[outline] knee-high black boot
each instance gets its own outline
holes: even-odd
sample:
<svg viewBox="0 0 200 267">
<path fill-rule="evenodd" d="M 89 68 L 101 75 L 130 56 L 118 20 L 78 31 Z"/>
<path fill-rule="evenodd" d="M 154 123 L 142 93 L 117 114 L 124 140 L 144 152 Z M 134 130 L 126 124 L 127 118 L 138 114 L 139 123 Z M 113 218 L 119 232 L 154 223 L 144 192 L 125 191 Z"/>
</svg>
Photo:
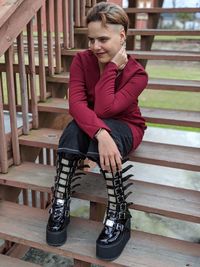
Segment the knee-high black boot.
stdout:
<svg viewBox="0 0 200 267">
<path fill-rule="evenodd" d="M 56 246 L 60 246 L 64 244 L 67 238 L 67 226 L 70 220 L 70 201 L 71 195 L 73 188 L 79 184 L 72 185 L 74 181 L 80 178 L 81 173 L 76 172 L 79 163 L 79 159 L 69 160 L 59 155 L 57 162 L 57 174 L 55 178 L 55 182 L 53 190 L 52 206 L 50 210 L 50 214 L 47 225 L 46 230 L 46 240 L 49 245 Z"/>
<path fill-rule="evenodd" d="M 131 193 L 124 194 L 127 188 L 132 185 L 132 183 L 124 184 L 132 175 L 124 176 L 125 172 L 133 166 L 129 165 L 121 171 L 117 171 L 116 173 L 109 173 L 105 171 L 102 172 L 106 181 L 107 188 L 108 194 L 108 202 L 107 209 L 104 220 L 104 227 L 96 242 L 96 253 L 97 257 L 106 260 L 113 260 L 117 258 L 120 254 L 124 248 L 130 237 L 131 221 L 131 215 L 127 207 L 133 203 L 126 203 L 126 199 Z"/>
</svg>

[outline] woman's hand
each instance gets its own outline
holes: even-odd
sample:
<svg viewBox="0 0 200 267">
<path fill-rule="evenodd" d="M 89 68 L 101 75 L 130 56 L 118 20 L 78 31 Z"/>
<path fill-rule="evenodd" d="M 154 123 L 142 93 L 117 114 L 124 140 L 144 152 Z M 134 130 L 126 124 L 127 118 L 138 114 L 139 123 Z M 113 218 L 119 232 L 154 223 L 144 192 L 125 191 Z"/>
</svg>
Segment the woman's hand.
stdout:
<svg viewBox="0 0 200 267">
<path fill-rule="evenodd" d="M 98 147 L 100 158 L 100 163 L 102 170 L 105 170 L 109 172 L 115 172 L 122 169 L 122 165 L 121 160 L 122 158 L 120 153 L 113 139 L 108 132 L 104 129 L 101 130 L 101 131 L 96 138 L 97 138 L 98 142 Z"/>
<path fill-rule="evenodd" d="M 120 70 L 124 68 L 128 61 L 126 50 L 124 44 L 121 49 L 118 52 L 113 58 L 111 61 L 111 62 L 115 63 Z"/>
</svg>

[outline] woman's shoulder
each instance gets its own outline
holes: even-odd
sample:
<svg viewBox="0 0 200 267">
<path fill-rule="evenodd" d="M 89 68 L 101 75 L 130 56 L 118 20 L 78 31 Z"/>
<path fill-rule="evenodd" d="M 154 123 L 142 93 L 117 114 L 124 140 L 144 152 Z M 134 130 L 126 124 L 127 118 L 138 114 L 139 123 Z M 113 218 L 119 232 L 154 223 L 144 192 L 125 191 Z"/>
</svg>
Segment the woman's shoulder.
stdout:
<svg viewBox="0 0 200 267">
<path fill-rule="evenodd" d="M 92 50 L 86 49 L 88 50 L 84 50 L 77 52 L 76 57 L 79 57 L 81 59 L 93 59 L 94 58 L 94 54 L 90 51 Z"/>
</svg>

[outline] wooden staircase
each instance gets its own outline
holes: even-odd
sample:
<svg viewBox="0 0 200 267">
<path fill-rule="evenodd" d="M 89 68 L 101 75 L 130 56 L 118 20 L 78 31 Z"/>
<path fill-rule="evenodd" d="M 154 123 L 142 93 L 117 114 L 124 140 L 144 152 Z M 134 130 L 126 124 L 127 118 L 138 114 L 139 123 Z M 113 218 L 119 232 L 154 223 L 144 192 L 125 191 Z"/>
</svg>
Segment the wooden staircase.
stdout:
<svg viewBox="0 0 200 267">
<path fill-rule="evenodd" d="M 102 266 L 159 267 L 184 267 L 182 266 L 200 267 L 200 244 L 191 240 L 180 240 L 176 238 L 135 229 L 134 220 L 131 238 L 121 256 L 113 262 L 106 262 L 96 258 L 95 253 L 95 241 L 102 227 L 101 222 L 106 203 L 105 182 L 95 168 L 87 169 L 87 175 L 81 179 L 81 184 L 74 194 L 74 198 L 88 201 L 90 205 L 88 218 L 72 217 L 68 232 L 68 241 L 61 247 L 51 247 L 46 244 L 45 237 L 45 232 L 51 195 L 51 187 L 54 181 L 56 153 L 58 141 L 64 127 L 71 119 L 68 113 L 67 90 L 69 78 L 68 68 L 73 57 L 80 49 L 84 49 L 82 41 L 80 46 L 73 47 L 73 42 L 78 43 L 80 39 L 84 39 L 86 32 L 85 26 L 77 19 L 89 5 L 91 1 L 75 1 L 75 11 L 84 2 L 84 10 L 75 14 L 75 29 L 71 25 L 72 17 L 67 18 L 67 14 L 63 13 L 63 21 L 67 21 L 70 36 L 66 39 L 66 32 L 63 33 L 63 45 L 59 32 L 60 28 L 58 14 L 59 1 L 46 0 L 46 21 L 49 22 L 49 15 L 52 10 L 52 2 L 54 2 L 55 47 L 53 46 L 52 27 L 50 23 L 47 39 L 47 51 L 44 50 L 44 41 L 42 29 L 43 21 L 42 17 L 43 1 L 36 0 L 34 6 L 37 14 L 38 48 L 40 67 L 35 66 L 33 48 L 33 34 L 32 13 L 25 24 L 28 30 L 28 48 L 30 53 L 28 65 L 21 60 L 21 68 L 12 67 L 11 53 L 9 45 L 5 51 L 10 61 L 10 68 L 7 60 L 0 64 L 0 92 L 5 90 L 3 83 L 4 72 L 11 70 L 15 74 L 10 76 L 11 86 L 17 92 L 16 77 L 15 72 L 23 77 L 28 76 L 29 97 L 23 101 L 23 93 L 20 101 L 13 92 L 13 96 L 17 103 L 6 103 L 5 94 L 0 99 L 0 130 L 3 142 L 7 144 L 5 148 L 0 150 L 0 165 L 1 169 L 0 178 L 0 236 L 5 242 L 0 249 L 0 267 L 19 266 L 39 266 L 34 264 L 25 262 L 17 258 L 14 246 L 19 245 L 18 250 L 22 256 L 31 247 L 39 249 L 74 259 L 74 266 L 86 267 L 95 264 Z M 181 186 L 181 181 L 189 179 L 193 181 L 200 179 L 200 146 L 194 146 L 185 138 L 179 140 L 184 132 L 180 130 L 173 134 L 173 130 L 165 129 L 165 141 L 160 138 L 161 130 L 156 128 L 156 137 L 150 138 L 146 136 L 138 149 L 130 154 L 129 158 L 134 167 L 130 170 L 134 175 L 132 188 L 133 194 L 128 198 L 133 204 L 130 208 L 134 215 L 134 210 L 190 223 L 200 224 L 200 190 L 193 185 L 189 187 Z M 141 110 L 148 123 L 194 127 L 200 127 L 200 111 L 193 111 L 150 108 L 142 108 Z M 161 60 L 200 61 L 199 53 L 162 51 L 146 51 L 141 49 L 128 51 L 145 65 L 147 60 Z M 200 81 L 150 78 L 147 89 L 195 92 L 200 92 Z M 200 31 L 161 30 L 152 28 L 144 30 L 130 29 L 129 36 L 140 35 L 142 43 L 147 36 L 164 35 L 188 35 L 195 36 L 199 35 Z M 23 112 L 23 126 L 19 129 L 15 129 L 15 123 L 11 124 L 11 134 L 5 134 L 1 121 L 3 117 L 1 109 L 9 108 L 11 121 L 15 120 L 16 107 Z M 141 9 L 130 7 L 125 12 L 134 15 L 139 12 L 148 13 L 150 17 L 163 12 L 198 12 L 200 8 L 180 9 L 169 9 L 159 8 Z M 2 21 L 3 25 L 12 15 L 16 16 L 15 11 L 23 13 L 22 5 L 24 1 L 18 2 L 13 0 L 9 13 Z M 28 124 L 25 113 L 32 112 L 32 122 Z M 18 35 L 14 36 L 18 39 L 17 50 L 21 47 Z M 74 1 L 69 1 L 69 9 L 73 7 Z M 195 133 L 194 138 L 198 140 L 200 133 Z M 62 7 L 66 7 L 66 1 L 62 1 Z M 20 192 L 21 204 L 17 203 Z M 48 57 L 48 66 L 46 62 L 45 52 Z M 173 181 L 180 180 L 180 186 Z M 147 132 L 151 133 L 152 129 L 150 126 Z M 34 79 L 37 84 L 32 88 Z M 0 37 L 4 35 L 0 28 Z M 53 62 L 55 58 L 56 68 Z M 53 56 L 54 49 L 56 57 Z"/>
</svg>

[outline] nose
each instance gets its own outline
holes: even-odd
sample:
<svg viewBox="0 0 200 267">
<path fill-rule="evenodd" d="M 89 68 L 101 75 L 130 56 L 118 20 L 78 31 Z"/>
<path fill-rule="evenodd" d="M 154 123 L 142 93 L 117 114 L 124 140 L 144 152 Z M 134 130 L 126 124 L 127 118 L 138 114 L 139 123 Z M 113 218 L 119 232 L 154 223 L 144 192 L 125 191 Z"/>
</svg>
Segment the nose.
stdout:
<svg viewBox="0 0 200 267">
<path fill-rule="evenodd" d="M 94 50 L 97 50 L 101 49 L 101 45 L 99 41 L 98 41 L 96 38 L 93 42 L 92 46 Z"/>
</svg>

